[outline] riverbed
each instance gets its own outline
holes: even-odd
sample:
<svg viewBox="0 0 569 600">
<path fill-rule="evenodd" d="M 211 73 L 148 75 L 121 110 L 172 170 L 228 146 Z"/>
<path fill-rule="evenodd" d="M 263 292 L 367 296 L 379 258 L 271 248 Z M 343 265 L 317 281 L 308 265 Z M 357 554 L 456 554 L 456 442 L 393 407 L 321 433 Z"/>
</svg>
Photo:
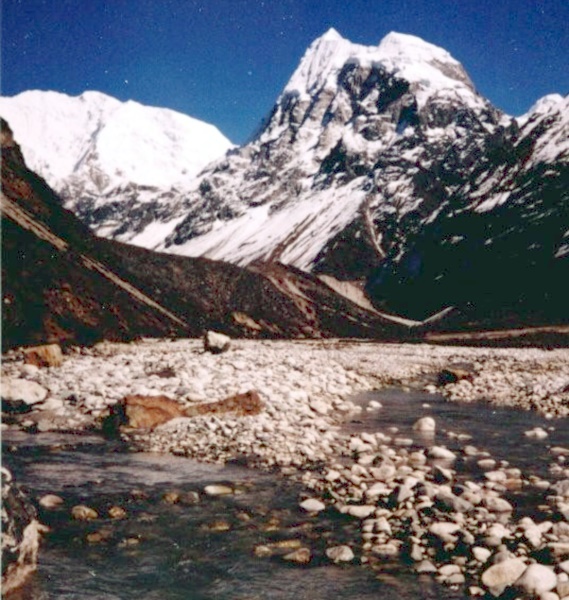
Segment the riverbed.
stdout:
<svg viewBox="0 0 569 600">
<path fill-rule="evenodd" d="M 527 563 L 537 560 L 556 575 L 564 592 L 562 564 L 569 549 L 569 532 L 564 528 L 569 510 L 564 480 L 569 478 L 568 426 L 569 355 L 566 350 L 441 348 L 425 345 L 391 345 L 344 341 L 270 342 L 238 341 L 223 355 L 204 353 L 198 340 L 166 341 L 146 340 L 137 344 L 104 344 L 70 353 L 59 368 L 35 369 L 11 355 L 3 366 L 4 376 L 32 381 L 46 390 L 46 397 L 4 431 L 5 461 L 28 486 L 36 498 L 47 492 L 62 495 L 64 508 L 42 516 L 52 525 L 31 590 L 33 598 L 329 598 L 452 598 L 485 593 L 480 578 L 506 550 Z M 208 415 L 176 419 L 149 432 L 133 432 L 118 441 L 105 441 L 99 435 L 57 441 L 63 430 L 98 431 L 107 408 L 129 393 L 166 395 L 188 406 L 252 389 L 259 392 L 264 410 L 257 416 Z M 87 524 L 70 519 L 70 508 L 78 503 L 95 505 L 99 519 Z M 437 388 L 440 369 L 466 368 L 468 377 Z M 327 553 L 334 547 L 348 547 L 354 556 L 336 565 Z M 204 489 L 218 481 L 233 491 L 222 497 L 210 497 Z M 106 515 L 111 505 L 123 506 L 128 516 L 115 522 Z M 413 427 L 421 416 L 433 419 L 434 431 L 418 431 Z M 285 559 L 281 542 L 290 555 L 300 548 L 310 560 Z M 304 499 L 322 503 L 323 509 L 308 511 L 301 507 Z"/>
</svg>

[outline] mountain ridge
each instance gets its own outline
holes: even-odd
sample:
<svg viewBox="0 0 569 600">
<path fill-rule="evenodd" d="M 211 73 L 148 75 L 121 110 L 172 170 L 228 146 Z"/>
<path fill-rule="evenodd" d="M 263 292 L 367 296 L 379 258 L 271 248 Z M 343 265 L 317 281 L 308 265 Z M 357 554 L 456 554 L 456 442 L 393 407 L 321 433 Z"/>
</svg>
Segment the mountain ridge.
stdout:
<svg viewBox="0 0 569 600">
<path fill-rule="evenodd" d="M 184 190 L 145 190 L 147 201 L 140 201 L 140 190 L 122 189 L 120 196 L 98 207 L 90 198 L 76 197 L 73 208 L 97 233 L 170 253 L 228 260 L 240 266 L 272 261 L 342 280 L 363 281 L 379 308 L 420 320 L 456 301 L 487 306 L 475 288 L 487 265 L 486 276 L 501 277 L 492 264 L 521 276 L 524 266 L 538 264 L 549 272 L 565 266 L 568 193 L 559 183 L 567 178 L 569 110 L 568 99 L 552 95 L 535 104 L 534 112 L 517 120 L 502 113 L 477 93 L 463 67 L 444 50 L 407 34 L 390 34 L 377 46 L 357 46 L 331 30 L 312 43 L 278 99 L 263 128 L 251 142 L 210 163 Z M 404 298 L 411 283 L 430 300 L 420 305 Z M 470 298 L 460 291 L 466 272 L 469 278 Z M 512 287 L 527 296 L 521 284 Z M 433 256 L 442 262 L 433 267 Z"/>
</svg>

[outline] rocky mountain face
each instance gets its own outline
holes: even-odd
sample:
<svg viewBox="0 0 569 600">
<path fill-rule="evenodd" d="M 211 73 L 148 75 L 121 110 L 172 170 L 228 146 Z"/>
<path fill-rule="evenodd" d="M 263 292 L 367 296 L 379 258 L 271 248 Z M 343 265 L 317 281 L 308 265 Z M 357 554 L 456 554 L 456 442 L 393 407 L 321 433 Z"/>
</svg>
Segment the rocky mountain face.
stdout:
<svg viewBox="0 0 569 600">
<path fill-rule="evenodd" d="M 502 114 L 478 93 L 461 64 L 442 49 L 413 36 L 391 33 L 376 47 L 356 46 L 331 29 L 311 45 L 261 128 L 248 145 L 231 149 L 179 190 L 148 189 L 148 202 L 131 201 L 128 191 L 119 190 L 112 202 L 85 204 L 81 193 L 73 208 L 98 233 L 169 253 L 225 260 L 240 265 L 277 262 L 340 280 L 364 282 L 377 308 L 419 319 L 451 305 L 459 306 L 468 321 L 492 325 L 566 320 L 559 284 L 567 277 L 569 224 L 567 187 L 569 99 L 554 95 L 541 99 L 529 113 L 518 119 Z"/>
<path fill-rule="evenodd" d="M 90 344 L 102 339 L 129 340 L 144 336 L 164 337 L 199 336 L 204 330 L 215 329 L 240 337 L 305 337 L 354 336 L 393 339 L 410 335 L 409 325 L 379 314 L 348 300 L 315 277 L 281 265 L 259 265 L 253 270 L 205 259 L 167 255 L 95 237 L 79 219 L 61 206 L 61 200 L 41 177 L 29 170 L 6 122 L 2 121 L 1 137 L 2 145 L 2 345 L 4 350 L 19 346 L 50 342 L 66 344 Z"/>
</svg>

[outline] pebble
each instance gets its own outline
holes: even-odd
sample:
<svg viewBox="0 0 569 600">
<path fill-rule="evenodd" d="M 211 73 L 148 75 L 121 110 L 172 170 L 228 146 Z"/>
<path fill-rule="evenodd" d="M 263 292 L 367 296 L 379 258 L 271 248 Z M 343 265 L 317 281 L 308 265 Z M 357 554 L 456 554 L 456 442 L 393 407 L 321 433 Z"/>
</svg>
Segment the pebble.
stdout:
<svg viewBox="0 0 569 600">
<path fill-rule="evenodd" d="M 76 520 L 93 520 L 98 518 L 98 513 L 93 509 L 84 505 L 77 505 L 72 508 L 71 513 L 72 517 Z"/>
<path fill-rule="evenodd" d="M 426 416 L 421 418 L 414 423 L 413 428 L 416 431 L 423 433 L 434 433 L 436 429 L 436 423 L 434 418 Z"/>
<path fill-rule="evenodd" d="M 337 546 L 331 547 L 326 550 L 326 556 L 332 561 L 336 563 L 343 562 L 350 562 L 354 560 L 355 556 L 351 547 L 346 545 Z"/>
<path fill-rule="evenodd" d="M 215 484 L 205 486 L 204 491 L 206 495 L 214 497 L 219 496 L 231 495 L 235 492 L 233 488 L 225 485 Z"/>
<path fill-rule="evenodd" d="M 64 504 L 64 500 L 59 496 L 52 494 L 48 494 L 41 497 L 39 501 L 40 506 L 47 509 L 54 509 L 58 508 Z"/>
<path fill-rule="evenodd" d="M 326 506 L 323 502 L 315 498 L 310 498 L 301 502 L 299 505 L 304 511 L 311 513 L 317 513 L 325 510 Z"/>
<path fill-rule="evenodd" d="M 308 564 L 311 560 L 312 556 L 311 549 L 304 547 L 302 547 L 292 552 L 284 555 L 283 559 L 287 561 L 292 562 L 299 564 Z"/>
</svg>

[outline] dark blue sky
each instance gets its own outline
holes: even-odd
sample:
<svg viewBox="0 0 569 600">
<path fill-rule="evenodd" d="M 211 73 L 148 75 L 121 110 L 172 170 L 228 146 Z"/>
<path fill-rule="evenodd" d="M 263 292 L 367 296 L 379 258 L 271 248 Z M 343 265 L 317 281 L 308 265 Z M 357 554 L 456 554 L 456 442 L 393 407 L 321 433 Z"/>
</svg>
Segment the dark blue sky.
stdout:
<svg viewBox="0 0 569 600">
<path fill-rule="evenodd" d="M 444 48 L 463 64 L 480 92 L 509 114 L 522 114 L 540 97 L 550 92 L 569 94 L 569 2 L 565 0 L 91 0 L 2 0 L 2 95 L 12 95 L 28 89 L 52 89 L 76 95 L 88 89 L 101 91 L 125 100 L 130 98 L 149 105 L 169 107 L 217 125 L 234 143 L 244 142 L 271 107 L 310 43 L 332 26 L 353 42 L 374 46 L 390 31 L 414 34 Z"/>
</svg>

